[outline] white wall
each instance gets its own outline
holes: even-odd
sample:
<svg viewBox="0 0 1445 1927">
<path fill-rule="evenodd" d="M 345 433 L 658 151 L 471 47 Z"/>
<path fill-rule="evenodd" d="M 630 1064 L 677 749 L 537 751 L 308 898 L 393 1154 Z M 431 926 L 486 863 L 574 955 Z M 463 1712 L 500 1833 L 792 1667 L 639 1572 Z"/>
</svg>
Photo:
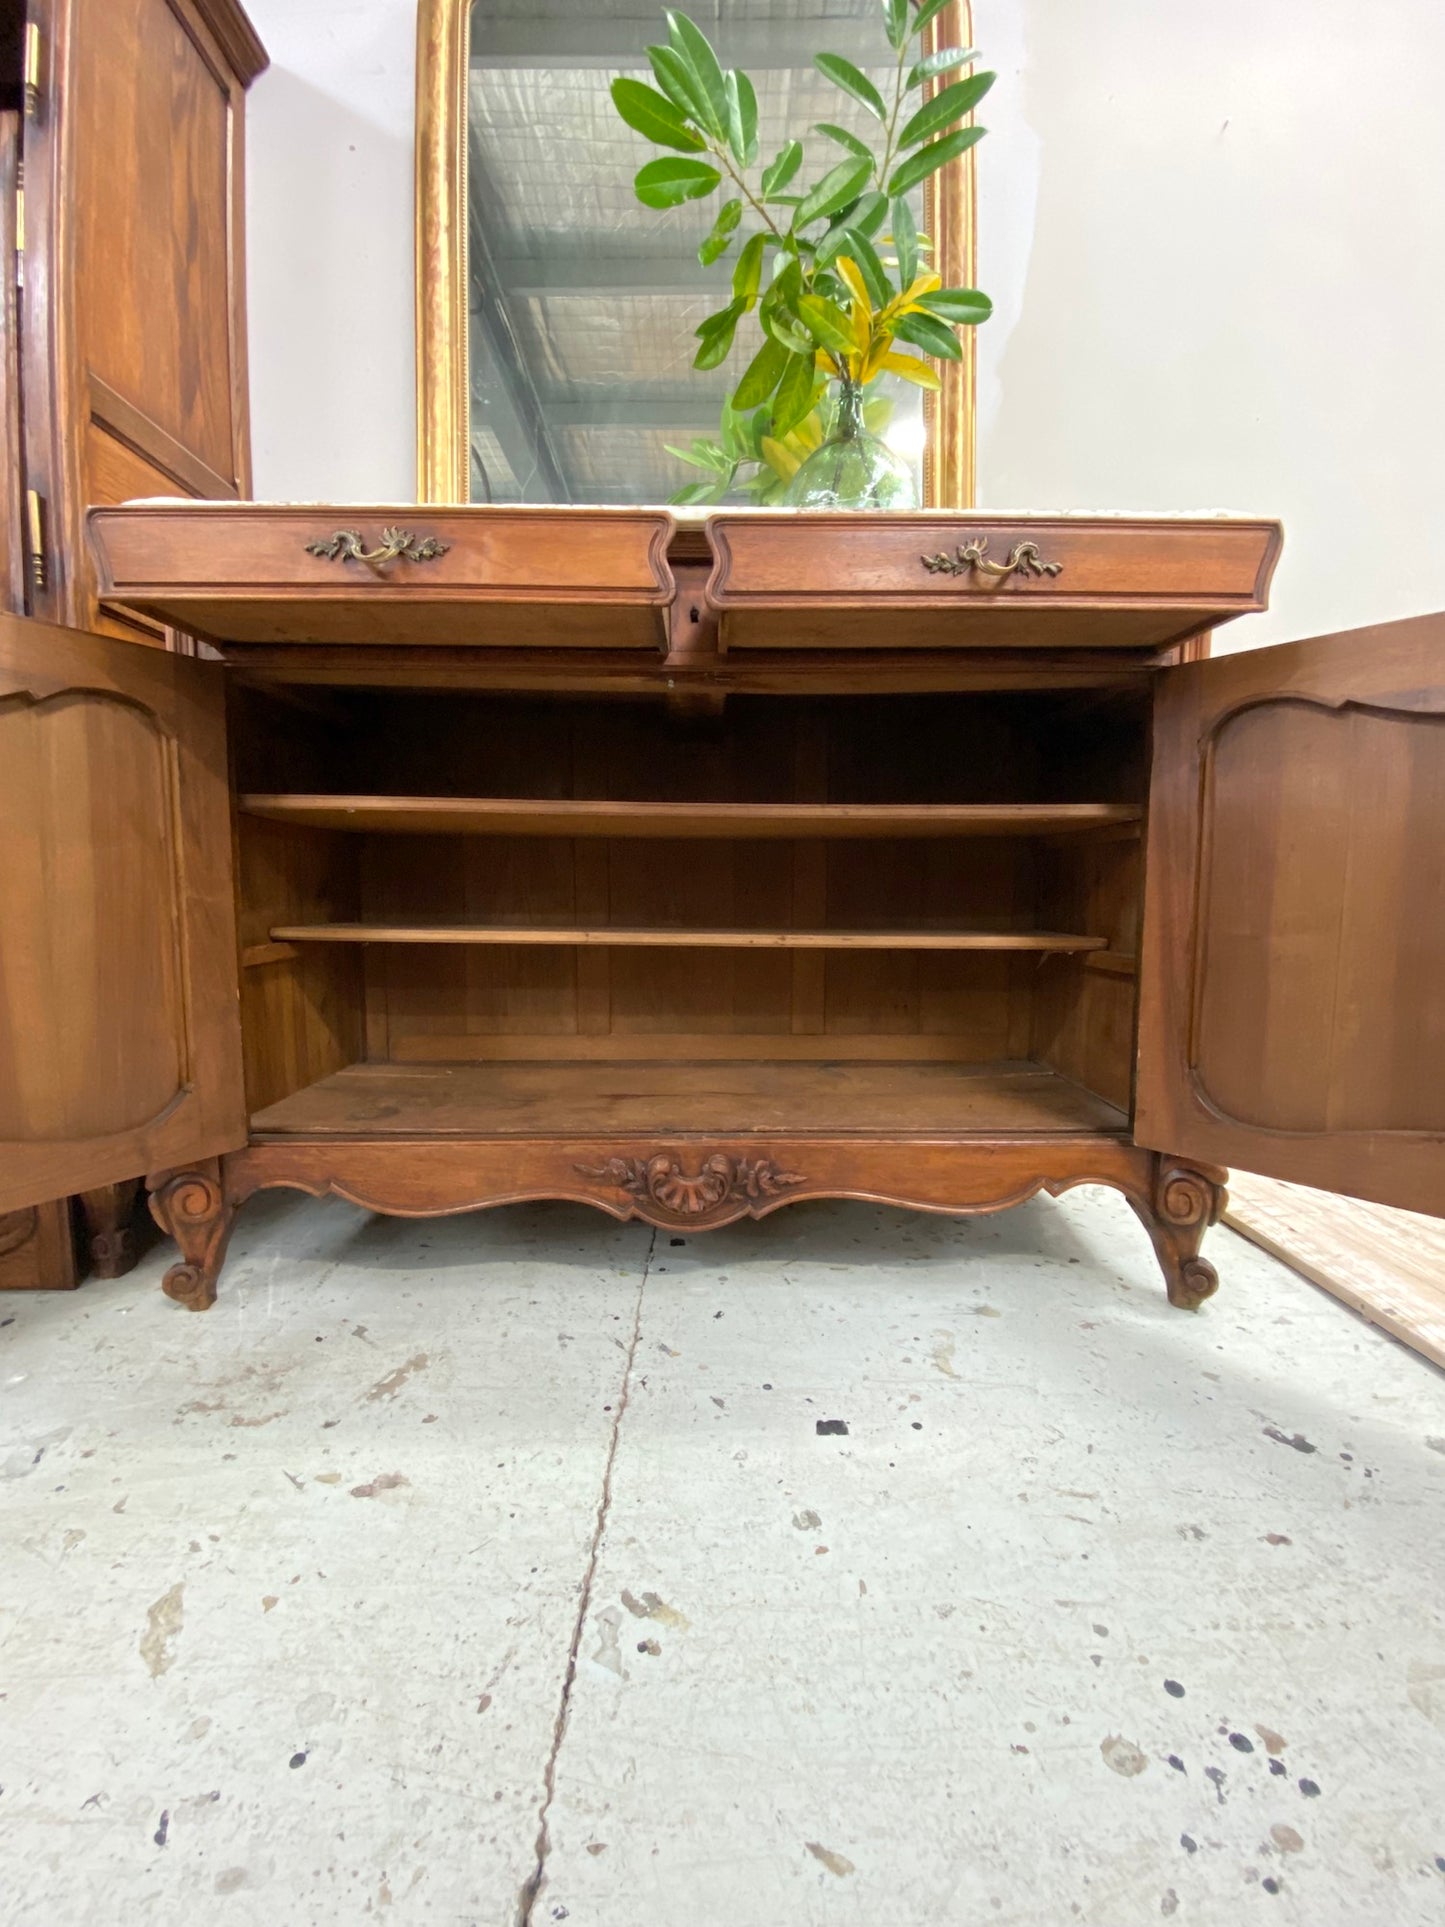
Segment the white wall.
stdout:
<svg viewBox="0 0 1445 1927">
<path fill-rule="evenodd" d="M 981 280 L 999 306 L 981 337 L 980 498 L 988 507 L 1233 508 L 1282 516 L 1287 540 L 1271 610 L 1219 638 L 1244 646 L 1445 606 L 1445 407 L 1440 369 L 1445 287 L 1445 120 L 1437 100 L 1445 63 L 1445 7 L 1431 0 L 1230 0 L 974 0 L 978 40 L 1001 77 L 983 116 L 992 131 L 980 150 Z M 252 90 L 248 139 L 253 409 L 257 494 L 283 498 L 410 499 L 414 493 L 412 182 L 414 0 L 248 0 L 274 64 Z"/>
<path fill-rule="evenodd" d="M 1282 517 L 1287 536 L 1269 613 L 1222 632 L 1215 646 L 1247 646 L 1445 607 L 1445 389 L 1441 369 L 1445 274 L 1444 6 L 1433 0 L 1249 0 L 975 0 L 976 36 L 1001 78 L 980 116 L 992 130 L 979 150 L 981 279 L 1001 306 L 981 335 L 980 500 L 987 505 L 1136 509 L 1238 508 Z"/>
</svg>

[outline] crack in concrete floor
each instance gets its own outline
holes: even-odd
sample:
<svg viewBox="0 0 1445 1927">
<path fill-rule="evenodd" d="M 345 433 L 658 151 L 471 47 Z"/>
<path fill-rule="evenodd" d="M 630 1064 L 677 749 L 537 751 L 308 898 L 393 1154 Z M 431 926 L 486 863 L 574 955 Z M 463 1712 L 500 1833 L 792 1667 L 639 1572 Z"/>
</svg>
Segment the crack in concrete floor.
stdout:
<svg viewBox="0 0 1445 1927">
<path fill-rule="evenodd" d="M 631 1391 L 632 1377 L 640 1336 L 643 1301 L 657 1243 L 655 1228 L 645 1254 L 634 1307 L 633 1323 L 608 1444 L 594 1528 L 585 1569 L 548 1759 L 545 1767 L 533 1872 L 520 1890 L 515 1927 L 533 1927 L 534 1910 L 546 1884 L 550 1845 L 550 1814 L 555 1795 L 558 1760 L 565 1739 L 581 1644 L 590 1608 L 594 1581 L 611 1505 L 613 1473 Z"/>
</svg>

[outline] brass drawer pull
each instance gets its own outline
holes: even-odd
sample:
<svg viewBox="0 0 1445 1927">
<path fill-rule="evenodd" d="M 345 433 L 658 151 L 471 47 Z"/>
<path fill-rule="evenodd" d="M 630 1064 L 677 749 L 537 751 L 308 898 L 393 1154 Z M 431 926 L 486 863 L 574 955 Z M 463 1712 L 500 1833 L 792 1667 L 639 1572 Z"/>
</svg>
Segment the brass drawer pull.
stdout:
<svg viewBox="0 0 1445 1927">
<path fill-rule="evenodd" d="M 306 552 L 327 560 L 358 561 L 378 572 L 387 563 L 397 558 L 416 563 L 423 563 L 446 554 L 449 547 L 432 536 L 420 541 L 409 531 L 390 526 L 382 531 L 381 546 L 369 552 L 364 548 L 360 533 L 353 530 L 339 530 L 329 539 L 308 544 Z"/>
<path fill-rule="evenodd" d="M 1015 545 L 1005 564 L 987 559 L 987 537 L 958 548 L 956 556 L 951 558 L 942 552 L 920 558 L 929 573 L 959 576 L 975 570 L 1001 580 L 1016 572 L 1023 577 L 1056 576 L 1062 572 L 1063 564 L 1043 560 L 1038 546 L 1033 541 L 1022 541 Z"/>
</svg>

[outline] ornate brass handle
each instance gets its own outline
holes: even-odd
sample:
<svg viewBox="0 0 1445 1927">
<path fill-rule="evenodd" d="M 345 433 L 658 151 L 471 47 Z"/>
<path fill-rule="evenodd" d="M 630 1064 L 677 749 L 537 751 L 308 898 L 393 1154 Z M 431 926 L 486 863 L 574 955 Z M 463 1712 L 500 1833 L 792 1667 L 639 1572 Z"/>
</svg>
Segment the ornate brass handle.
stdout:
<svg viewBox="0 0 1445 1927">
<path fill-rule="evenodd" d="M 423 563 L 446 554 L 449 547 L 433 537 L 418 540 L 411 532 L 391 526 L 382 530 L 381 546 L 371 551 L 365 550 L 360 532 L 340 529 L 327 540 L 321 540 L 307 545 L 306 552 L 327 560 L 358 561 L 378 572 L 389 562 L 399 558 L 415 563 Z"/>
<path fill-rule="evenodd" d="M 999 580 L 1015 573 L 1024 577 L 1049 575 L 1056 576 L 1062 572 L 1063 564 L 1043 560 L 1038 546 L 1033 541 L 1021 541 L 1014 546 L 1005 564 L 987 559 L 987 537 L 959 547 L 954 558 L 941 552 L 920 558 L 930 573 L 960 576 L 975 570 Z"/>
</svg>

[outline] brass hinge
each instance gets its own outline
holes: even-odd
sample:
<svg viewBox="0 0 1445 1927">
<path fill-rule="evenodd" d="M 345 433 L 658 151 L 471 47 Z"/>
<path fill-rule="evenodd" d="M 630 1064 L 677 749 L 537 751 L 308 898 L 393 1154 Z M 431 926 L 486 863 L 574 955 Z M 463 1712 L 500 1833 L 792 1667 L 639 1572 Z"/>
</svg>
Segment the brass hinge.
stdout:
<svg viewBox="0 0 1445 1927">
<path fill-rule="evenodd" d="M 48 578 L 45 537 L 45 499 L 33 489 L 26 492 L 26 524 L 30 585 L 35 592 L 42 593 L 46 590 Z"/>
<path fill-rule="evenodd" d="M 25 192 L 22 178 L 16 189 L 14 226 L 15 268 L 15 285 L 18 290 L 24 290 L 26 233 L 25 218 Z"/>
<path fill-rule="evenodd" d="M 25 112 L 30 118 L 38 115 L 41 103 L 42 44 L 40 28 L 37 22 L 29 21 L 26 26 L 24 40 L 23 80 Z"/>
</svg>

